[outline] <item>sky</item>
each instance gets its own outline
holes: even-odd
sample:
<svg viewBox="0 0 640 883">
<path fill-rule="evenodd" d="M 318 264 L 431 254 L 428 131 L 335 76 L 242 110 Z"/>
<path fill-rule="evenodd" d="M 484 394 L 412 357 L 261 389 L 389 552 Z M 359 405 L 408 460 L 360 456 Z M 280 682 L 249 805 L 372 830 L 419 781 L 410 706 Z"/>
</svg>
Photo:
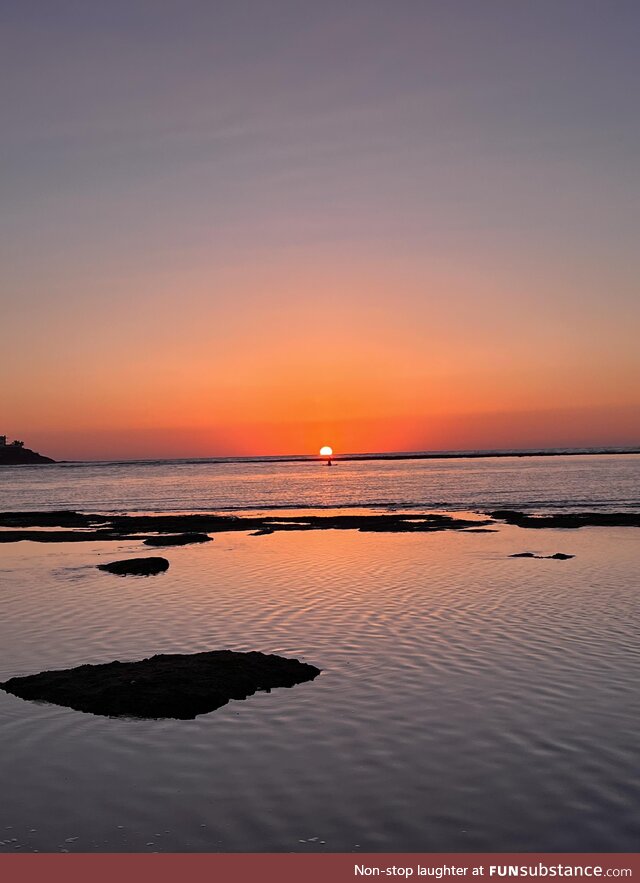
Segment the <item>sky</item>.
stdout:
<svg viewBox="0 0 640 883">
<path fill-rule="evenodd" d="M 633 0 L 242 0 L 83 0 L 0 4 L 0 353 L 0 430 L 53 457 L 66 459 L 315 453 L 323 443 L 345 452 L 640 444 L 639 160 L 640 152 L 640 5 Z"/>
</svg>

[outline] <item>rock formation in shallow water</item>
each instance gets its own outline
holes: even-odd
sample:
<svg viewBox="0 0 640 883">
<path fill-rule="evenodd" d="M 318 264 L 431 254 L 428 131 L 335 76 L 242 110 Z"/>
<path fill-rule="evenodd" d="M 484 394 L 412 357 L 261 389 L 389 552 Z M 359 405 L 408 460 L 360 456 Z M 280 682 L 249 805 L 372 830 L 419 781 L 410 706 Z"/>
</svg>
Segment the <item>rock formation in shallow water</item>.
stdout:
<svg viewBox="0 0 640 883">
<path fill-rule="evenodd" d="M 126 559 L 97 565 L 98 569 L 121 576 L 129 575 L 146 576 L 154 575 L 166 571 L 169 567 L 169 561 L 162 557 L 149 557 L 143 558 Z"/>
<path fill-rule="evenodd" d="M 70 511 L 46 512 L 0 512 L 0 544 L 25 540 L 40 542 L 81 542 L 134 540 L 139 542 L 153 540 L 152 545 L 160 544 L 159 534 L 171 538 L 178 535 L 246 531 L 257 537 L 280 531 L 339 530 L 358 530 L 364 532 L 404 532 L 427 533 L 435 531 L 456 530 L 467 532 L 488 532 L 497 527 L 498 520 L 524 528 L 579 528 L 585 526 L 621 527 L 640 527 L 640 512 L 613 513 L 609 512 L 565 513 L 546 515 L 530 515 L 510 510 L 497 510 L 488 518 L 464 518 L 438 513 L 414 513 L 242 516 L 210 513 L 167 515 L 112 515 L 81 513 Z"/>
<path fill-rule="evenodd" d="M 640 512 L 582 512 L 556 513 L 545 515 L 533 515 L 514 510 L 496 510 L 490 513 L 491 518 L 524 528 L 551 528 L 574 529 L 587 526 L 614 527 L 640 526 Z"/>
<path fill-rule="evenodd" d="M 0 543 L 27 540 L 42 542 L 70 542 L 135 540 L 142 542 L 153 541 L 148 545 L 166 545 L 165 539 L 180 535 L 216 533 L 230 531 L 246 531 L 257 537 L 280 531 L 339 530 L 358 530 L 364 532 L 404 532 L 425 533 L 435 531 L 477 529 L 494 524 L 492 519 L 462 518 L 440 513 L 391 513 L 377 514 L 279 515 L 243 516 L 208 513 L 168 515 L 107 515 L 60 511 L 56 512 L 0 512 Z M 43 530 L 30 530 L 21 528 L 47 528 Z M 50 530 L 53 526 L 62 530 Z"/>
<path fill-rule="evenodd" d="M 209 542 L 213 539 L 204 533 L 183 533 L 175 535 L 162 535 L 147 537 L 144 541 L 145 545 L 157 547 L 166 546 L 176 546 Z"/>
<path fill-rule="evenodd" d="M 95 665 L 84 665 L 67 670 L 47 671 L 34 675 L 12 678 L 0 686 L 5 691 L 26 700 L 43 701 L 99 715 L 149 719 L 173 718 L 187 720 L 212 711 L 226 704 L 232 699 L 242 700 L 259 691 L 267 691 L 279 687 L 289 687 L 314 679 L 321 671 L 315 666 L 292 659 L 255 652 L 237 652 L 224 650 L 189 654 L 174 654 L 160 655 L 134 662 L 114 662 Z"/>
<path fill-rule="evenodd" d="M 560 560 L 567 560 L 575 557 L 575 555 L 558 552 L 552 555 L 537 555 L 531 552 L 525 552 L 521 553 L 515 553 L 509 556 L 511 558 L 528 558 L 537 559 Z"/>
</svg>

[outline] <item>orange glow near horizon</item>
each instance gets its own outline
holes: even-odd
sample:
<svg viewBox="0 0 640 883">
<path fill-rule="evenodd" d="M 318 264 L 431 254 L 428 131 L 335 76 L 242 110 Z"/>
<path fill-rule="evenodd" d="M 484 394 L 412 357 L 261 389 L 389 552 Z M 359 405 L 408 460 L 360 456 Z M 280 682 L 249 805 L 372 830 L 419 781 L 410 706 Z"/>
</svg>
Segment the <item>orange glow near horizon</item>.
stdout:
<svg viewBox="0 0 640 883">
<path fill-rule="evenodd" d="M 60 315 L 46 305 L 30 319 L 30 360 L 22 363 L 19 338 L 9 340 L 6 360 L 21 367 L 2 394 L 2 433 L 25 439 L 26 445 L 58 459 L 86 459 L 314 454 L 318 438 L 331 438 L 334 450 L 360 452 L 638 444 L 640 431 L 634 326 L 630 323 L 607 335 L 603 316 L 575 313 L 571 304 L 557 303 L 552 321 L 540 312 L 535 279 L 530 282 L 533 297 L 510 301 L 509 277 L 501 281 L 478 265 L 472 278 L 437 265 L 401 269 L 369 261 L 364 265 L 285 264 L 259 270 L 205 271 L 170 280 L 132 278 L 120 294 L 130 296 L 125 320 L 114 319 L 125 306 L 106 299 L 72 315 Z M 220 304 L 208 299 L 213 280 L 226 297 Z M 187 291 L 177 308 L 176 291 Z"/>
</svg>

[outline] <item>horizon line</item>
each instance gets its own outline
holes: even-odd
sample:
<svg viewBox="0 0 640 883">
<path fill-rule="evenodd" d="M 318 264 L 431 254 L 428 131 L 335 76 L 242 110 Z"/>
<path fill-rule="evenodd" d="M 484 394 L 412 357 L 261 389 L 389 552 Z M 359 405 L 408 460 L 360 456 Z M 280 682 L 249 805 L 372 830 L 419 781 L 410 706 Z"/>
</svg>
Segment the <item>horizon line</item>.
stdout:
<svg viewBox="0 0 640 883">
<path fill-rule="evenodd" d="M 640 454 L 640 445 L 531 448 L 446 449 L 442 450 L 372 452 L 346 452 L 342 454 L 333 453 L 331 458 L 317 454 L 294 454 L 270 455 L 264 454 L 242 455 L 175 456 L 121 457 L 106 459 L 69 459 L 57 460 L 53 465 L 76 464 L 178 462 L 324 462 L 328 459 L 335 461 L 390 460 L 417 459 L 473 459 L 501 457 L 568 456 L 585 455 L 594 456 L 611 454 Z"/>
</svg>

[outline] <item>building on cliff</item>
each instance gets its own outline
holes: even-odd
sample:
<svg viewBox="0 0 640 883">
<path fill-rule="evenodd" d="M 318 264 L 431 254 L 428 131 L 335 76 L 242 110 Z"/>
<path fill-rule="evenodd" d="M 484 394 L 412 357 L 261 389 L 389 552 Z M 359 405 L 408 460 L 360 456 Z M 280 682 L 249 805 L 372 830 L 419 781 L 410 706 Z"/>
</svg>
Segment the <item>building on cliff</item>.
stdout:
<svg viewBox="0 0 640 883">
<path fill-rule="evenodd" d="M 11 447 L 24 448 L 24 442 L 19 440 L 15 440 L 9 444 L 7 442 L 7 435 L 0 435 L 0 447 Z"/>
</svg>

